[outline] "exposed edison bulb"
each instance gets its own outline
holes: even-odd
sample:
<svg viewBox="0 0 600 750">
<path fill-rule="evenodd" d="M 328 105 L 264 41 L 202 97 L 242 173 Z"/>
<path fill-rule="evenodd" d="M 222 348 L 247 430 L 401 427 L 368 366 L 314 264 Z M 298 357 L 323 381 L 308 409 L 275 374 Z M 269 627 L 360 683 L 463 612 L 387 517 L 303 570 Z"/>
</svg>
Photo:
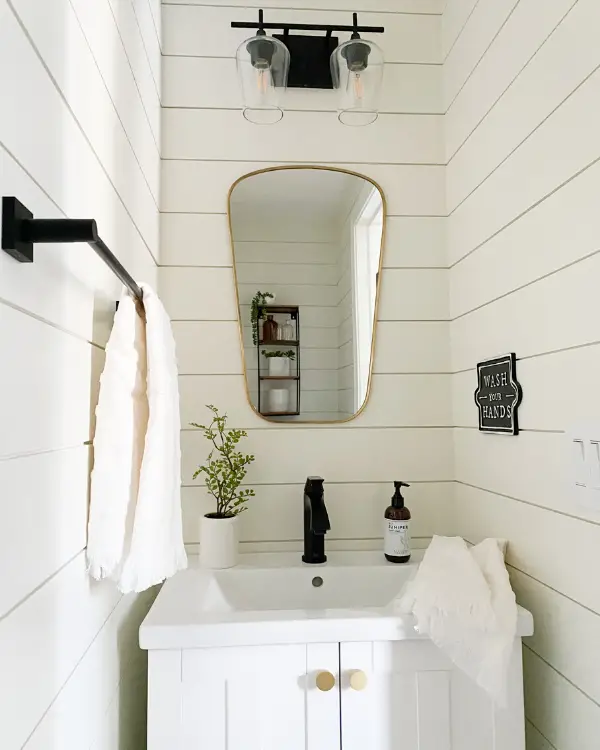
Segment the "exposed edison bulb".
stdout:
<svg viewBox="0 0 600 750">
<path fill-rule="evenodd" d="M 265 69 L 257 69 L 257 86 L 259 94 L 263 96 L 267 94 L 269 80 L 268 78 L 269 72 L 269 68 Z"/>
<path fill-rule="evenodd" d="M 351 74 L 350 79 L 351 81 L 354 98 L 356 101 L 361 102 L 363 98 L 364 94 L 364 86 L 361 74 L 360 72 L 356 72 Z"/>
</svg>

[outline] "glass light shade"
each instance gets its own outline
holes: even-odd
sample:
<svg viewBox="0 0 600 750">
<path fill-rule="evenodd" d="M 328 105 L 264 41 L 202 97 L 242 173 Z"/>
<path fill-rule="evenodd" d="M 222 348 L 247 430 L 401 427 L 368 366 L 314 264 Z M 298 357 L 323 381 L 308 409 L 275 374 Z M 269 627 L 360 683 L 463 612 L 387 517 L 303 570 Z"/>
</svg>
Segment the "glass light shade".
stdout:
<svg viewBox="0 0 600 750">
<path fill-rule="evenodd" d="M 283 116 L 283 111 L 280 105 L 282 96 L 286 89 L 290 56 L 287 47 L 279 40 L 259 33 L 257 36 L 247 39 L 239 46 L 236 55 L 237 72 L 244 105 L 243 116 L 251 122 L 258 124 L 272 124 L 278 122 Z"/>
<path fill-rule="evenodd" d="M 338 95 L 338 118 L 344 125 L 359 126 L 367 125 L 377 120 L 381 85 L 383 76 L 384 60 L 382 50 L 372 41 L 355 38 L 343 43 L 334 50 L 330 59 L 333 83 Z"/>
</svg>

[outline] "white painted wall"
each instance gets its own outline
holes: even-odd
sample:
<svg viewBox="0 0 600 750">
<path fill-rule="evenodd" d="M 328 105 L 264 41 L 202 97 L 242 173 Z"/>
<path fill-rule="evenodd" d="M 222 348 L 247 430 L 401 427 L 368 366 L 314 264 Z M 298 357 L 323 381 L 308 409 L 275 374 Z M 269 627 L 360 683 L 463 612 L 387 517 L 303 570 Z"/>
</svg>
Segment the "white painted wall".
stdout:
<svg viewBox="0 0 600 750">
<path fill-rule="evenodd" d="M 93 412 L 99 374 L 120 285 L 89 248 L 79 245 L 37 246 L 34 265 L 22 265 L 0 252 L 0 426 L 0 567 L 4 573 L 0 587 L 0 746 L 5 750 L 127 749 L 144 747 L 145 659 L 137 647 L 137 627 L 149 605 L 152 595 L 121 598 L 112 585 L 91 584 L 84 569 Z M 39 217 L 94 217 L 104 240 L 136 278 L 157 283 L 160 115 L 160 3 L 156 0 L 0 0 L 0 81 L 4 99 L 0 114 L 0 195 L 15 195 Z"/>
<path fill-rule="evenodd" d="M 598 221 L 597 197 L 600 187 L 600 70 L 600 7 L 597 0 L 449 0 L 444 17 L 444 87 L 447 172 L 448 244 L 453 385 L 457 532 L 475 542 L 488 535 L 508 538 L 511 578 L 521 603 L 533 611 L 537 631 L 524 648 L 528 750 L 579 750 L 597 747 L 600 723 L 600 601 L 597 572 L 600 562 L 600 515 L 577 506 L 569 489 L 569 453 L 564 434 L 579 418 L 600 418 L 596 395 L 600 373 Z M 521 436 L 514 438 L 478 434 L 473 399 L 476 362 L 486 356 L 515 350 L 524 397 L 520 414 Z"/>
<path fill-rule="evenodd" d="M 401 478 L 415 483 L 408 496 L 414 514 L 417 543 L 444 528 L 452 477 L 449 332 L 443 228 L 444 184 L 441 84 L 441 1 L 429 0 L 370 0 L 362 5 L 361 22 L 386 26 L 381 42 L 387 55 L 382 114 L 374 125 L 364 129 L 339 125 L 331 92 L 290 91 L 290 110 L 279 124 L 262 128 L 246 122 L 241 114 L 235 74 L 235 49 L 250 32 L 230 29 L 231 20 L 256 17 L 260 3 L 212 3 L 202 0 L 181 4 L 163 3 L 164 54 L 163 65 L 162 267 L 159 271 L 161 293 L 174 321 L 180 361 L 182 422 L 203 420 L 205 403 L 214 403 L 227 410 L 232 425 L 249 429 L 248 449 L 258 456 L 247 478 L 258 494 L 242 517 L 242 538 L 249 549 L 257 543 L 272 548 L 298 547 L 302 536 L 301 492 L 307 475 L 319 474 L 326 478 L 326 497 L 332 523 L 329 546 L 381 545 L 383 512 L 393 491 L 392 480 Z M 333 164 L 366 174 L 380 184 L 388 202 L 388 229 L 372 393 L 368 408 L 355 420 L 338 426 L 283 425 L 268 423 L 256 416 L 246 401 L 227 227 L 227 192 L 233 181 L 243 174 L 278 163 Z M 211 507 L 204 488 L 190 477 L 208 452 L 203 436 L 186 428 L 182 434 L 185 538 L 191 544 L 198 542 L 198 518 Z M 315 0 L 273 0 L 266 16 L 302 22 L 347 23 L 354 6 L 333 0 L 324 12 Z M 303 326 L 315 325 L 303 315 Z"/>
</svg>

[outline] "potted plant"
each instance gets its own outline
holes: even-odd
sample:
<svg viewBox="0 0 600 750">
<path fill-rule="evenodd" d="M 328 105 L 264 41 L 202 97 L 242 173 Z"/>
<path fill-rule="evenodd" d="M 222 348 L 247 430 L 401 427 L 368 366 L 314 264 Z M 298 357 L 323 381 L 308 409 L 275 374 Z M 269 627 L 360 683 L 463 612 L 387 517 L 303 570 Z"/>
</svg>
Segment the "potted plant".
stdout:
<svg viewBox="0 0 600 750">
<path fill-rule="evenodd" d="M 268 361 L 270 376 L 289 376 L 290 372 L 290 362 L 295 360 L 295 353 L 293 350 L 283 351 L 278 350 L 272 351 L 262 350 L 262 354 Z"/>
<path fill-rule="evenodd" d="M 238 445 L 241 439 L 247 437 L 247 431 L 227 428 L 227 415 L 220 416 L 218 409 L 212 405 L 206 405 L 212 413 L 212 422 L 208 425 L 190 423 L 194 427 L 203 430 L 204 436 L 211 444 L 211 449 L 205 464 L 198 467 L 193 476 L 194 479 L 204 473 L 207 491 L 216 499 L 216 512 L 207 513 L 201 520 L 200 535 L 200 558 L 204 567 L 219 569 L 232 567 L 236 564 L 238 548 L 238 517 L 246 508 L 246 501 L 255 495 L 254 489 L 239 489 L 247 473 L 247 468 L 255 459 L 255 455 L 245 455 L 238 450 Z"/>
<path fill-rule="evenodd" d="M 275 295 L 269 292 L 264 293 L 257 291 L 251 302 L 251 320 L 253 344 L 256 346 L 258 342 L 259 334 L 258 330 L 259 320 L 264 319 L 265 315 L 264 311 L 259 312 L 259 306 L 267 305 L 269 300 L 275 300 Z"/>
</svg>

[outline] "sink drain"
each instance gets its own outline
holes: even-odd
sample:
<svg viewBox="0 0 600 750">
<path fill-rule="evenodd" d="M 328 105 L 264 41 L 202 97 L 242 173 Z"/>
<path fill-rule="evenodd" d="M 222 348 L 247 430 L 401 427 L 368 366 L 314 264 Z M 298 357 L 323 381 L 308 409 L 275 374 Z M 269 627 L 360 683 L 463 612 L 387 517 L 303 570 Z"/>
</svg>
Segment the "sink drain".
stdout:
<svg viewBox="0 0 600 750">
<path fill-rule="evenodd" d="M 312 583 L 313 587 L 320 587 L 323 585 L 323 581 L 322 577 L 318 576 L 317 576 L 312 579 Z"/>
</svg>

